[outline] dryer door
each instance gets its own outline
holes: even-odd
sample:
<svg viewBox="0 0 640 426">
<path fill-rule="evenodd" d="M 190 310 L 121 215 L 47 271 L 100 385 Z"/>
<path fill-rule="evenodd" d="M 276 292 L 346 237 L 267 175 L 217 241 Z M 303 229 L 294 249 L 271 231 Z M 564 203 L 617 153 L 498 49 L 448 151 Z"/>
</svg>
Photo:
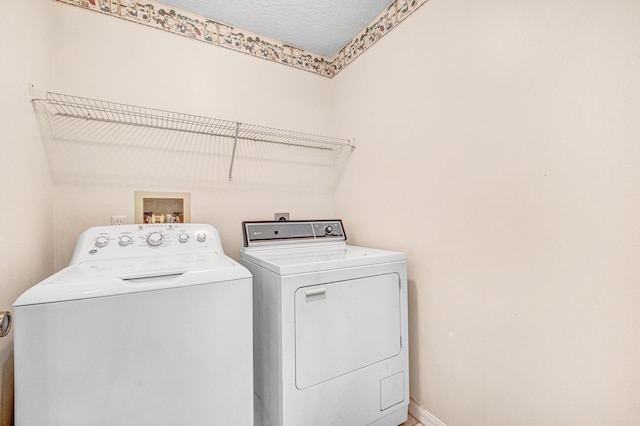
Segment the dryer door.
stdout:
<svg viewBox="0 0 640 426">
<path fill-rule="evenodd" d="M 296 388 L 304 389 L 394 356 L 399 355 L 401 346 L 400 301 L 400 275 L 392 273 L 299 288 L 295 293 L 295 326 Z"/>
</svg>

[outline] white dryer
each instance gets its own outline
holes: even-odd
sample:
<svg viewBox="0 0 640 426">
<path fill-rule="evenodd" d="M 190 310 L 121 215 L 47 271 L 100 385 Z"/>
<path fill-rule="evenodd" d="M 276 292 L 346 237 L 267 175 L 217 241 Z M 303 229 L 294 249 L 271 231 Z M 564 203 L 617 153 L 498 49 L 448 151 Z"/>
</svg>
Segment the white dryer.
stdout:
<svg viewBox="0 0 640 426">
<path fill-rule="evenodd" d="M 408 364 L 407 287 L 406 256 L 402 253 L 347 245 L 341 220 L 243 222 L 244 243 L 240 253 L 241 263 L 251 271 L 254 277 L 254 366 L 255 426 L 343 425 L 348 426 L 396 426 L 406 421 L 409 398 Z"/>
<path fill-rule="evenodd" d="M 15 418 L 17 426 L 89 426 L 168 426 L 253 425 L 252 330 L 252 278 L 248 270 L 224 254 L 218 231 L 210 225 L 188 224 L 110 226 L 91 228 L 80 235 L 69 266 L 26 291 L 14 304 L 15 330 Z"/>
</svg>

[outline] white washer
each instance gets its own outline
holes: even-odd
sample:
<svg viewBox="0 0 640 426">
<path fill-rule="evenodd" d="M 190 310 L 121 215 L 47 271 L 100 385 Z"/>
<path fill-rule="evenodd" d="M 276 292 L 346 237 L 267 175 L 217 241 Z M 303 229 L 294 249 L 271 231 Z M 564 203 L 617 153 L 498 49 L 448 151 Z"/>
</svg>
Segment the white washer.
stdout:
<svg viewBox="0 0 640 426">
<path fill-rule="evenodd" d="M 106 426 L 253 425 L 252 332 L 252 278 L 248 270 L 224 254 L 218 231 L 210 225 L 188 224 L 97 226 L 80 234 L 70 265 L 25 292 L 14 304 L 15 331 L 15 419 L 18 426 L 64 425 L 69 426 L 101 425 Z"/>
<path fill-rule="evenodd" d="M 241 263 L 251 271 L 254 277 L 254 362 L 255 424 L 261 426 L 338 425 L 351 426 L 396 426 L 406 421 L 409 400 L 408 361 L 407 288 L 406 256 L 402 253 L 347 245 L 341 220 L 328 221 L 243 222 L 244 243 L 240 253 Z"/>
</svg>

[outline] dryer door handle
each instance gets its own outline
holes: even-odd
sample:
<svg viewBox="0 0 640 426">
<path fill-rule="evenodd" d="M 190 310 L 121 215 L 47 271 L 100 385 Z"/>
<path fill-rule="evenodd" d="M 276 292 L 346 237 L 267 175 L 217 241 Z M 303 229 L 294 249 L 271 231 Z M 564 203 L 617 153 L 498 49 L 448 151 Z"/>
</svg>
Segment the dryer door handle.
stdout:
<svg viewBox="0 0 640 426">
<path fill-rule="evenodd" d="M 326 288 L 317 288 L 319 289 L 306 290 L 305 293 L 305 299 L 308 303 L 309 302 L 326 298 Z"/>
</svg>

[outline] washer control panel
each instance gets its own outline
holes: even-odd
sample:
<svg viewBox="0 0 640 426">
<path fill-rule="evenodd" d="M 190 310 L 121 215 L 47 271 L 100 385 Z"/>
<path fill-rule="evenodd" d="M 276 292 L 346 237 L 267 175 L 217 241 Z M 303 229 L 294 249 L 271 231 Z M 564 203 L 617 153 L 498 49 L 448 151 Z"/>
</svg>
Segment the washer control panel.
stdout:
<svg viewBox="0 0 640 426">
<path fill-rule="evenodd" d="M 132 225 L 104 226 L 91 228 L 82 233 L 79 237 L 71 260 L 71 264 L 79 263 L 88 260 L 97 260 L 163 255 L 171 255 L 195 253 L 202 253 L 208 251 L 213 251 L 224 254 L 221 243 L 219 233 L 213 226 L 205 224 L 146 224 Z"/>
<path fill-rule="evenodd" d="M 341 220 L 321 220 L 319 221 L 269 221 L 243 222 L 243 232 L 244 246 L 248 247 L 257 245 L 298 243 L 303 242 L 336 241 L 346 241 L 346 236 Z"/>
</svg>

